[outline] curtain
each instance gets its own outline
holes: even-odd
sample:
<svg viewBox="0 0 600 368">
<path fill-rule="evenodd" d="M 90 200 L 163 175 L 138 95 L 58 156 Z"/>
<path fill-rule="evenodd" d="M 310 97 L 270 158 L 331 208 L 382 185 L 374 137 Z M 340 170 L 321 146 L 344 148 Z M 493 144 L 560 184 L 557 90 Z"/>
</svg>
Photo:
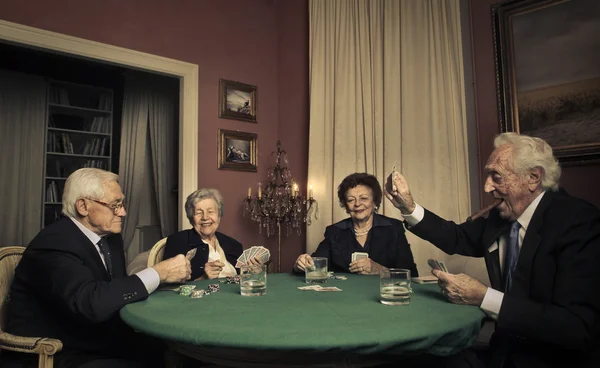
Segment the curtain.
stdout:
<svg viewBox="0 0 600 368">
<path fill-rule="evenodd" d="M 166 236 L 175 232 L 177 224 L 177 199 L 173 189 L 177 187 L 177 126 L 176 103 L 177 89 L 160 77 L 136 72 L 127 72 L 124 93 L 119 177 L 127 202 L 127 215 L 124 219 L 123 237 L 126 248 L 132 244 L 140 218 L 139 213 L 142 197 L 145 175 L 146 151 L 150 148 L 152 164 L 152 173 L 154 192 L 158 214 L 162 235 Z"/>
<path fill-rule="evenodd" d="M 470 213 L 470 201 L 464 83 L 459 1 L 451 0 L 310 0 L 309 84 L 310 94 L 309 182 L 313 185 L 315 197 L 319 201 L 320 219 L 307 228 L 307 252 L 311 253 L 323 238 L 325 227 L 348 216 L 337 201 L 337 187 L 344 177 L 353 172 L 367 172 L 376 176 L 382 184 L 394 166 L 406 177 L 414 198 L 420 204 L 446 218 L 462 222 Z M 448 257 L 430 244 L 406 232 L 421 274 L 428 274 L 427 259 L 434 257 L 445 261 L 452 271 L 465 270 L 467 259 L 463 257 Z M 385 198 L 379 212 L 391 217 L 401 218 L 399 212 Z M 487 278 L 480 261 L 475 276 L 481 279 Z"/>
<path fill-rule="evenodd" d="M 3 193 L 0 205 L 2 209 L 0 224 L 0 246 L 17 245 L 26 246 L 40 230 L 43 204 L 44 175 L 43 168 L 45 150 L 46 102 L 46 83 L 42 77 L 0 70 L 0 126 L 2 133 L 0 137 L 0 193 Z"/>
</svg>

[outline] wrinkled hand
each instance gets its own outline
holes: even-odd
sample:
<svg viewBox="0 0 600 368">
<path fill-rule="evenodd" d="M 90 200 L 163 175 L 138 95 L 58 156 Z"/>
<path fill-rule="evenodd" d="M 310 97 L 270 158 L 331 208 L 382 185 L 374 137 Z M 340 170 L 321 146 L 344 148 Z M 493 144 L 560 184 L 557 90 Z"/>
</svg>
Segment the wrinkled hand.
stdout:
<svg viewBox="0 0 600 368">
<path fill-rule="evenodd" d="M 453 274 L 434 269 L 432 272 L 438 279 L 438 285 L 439 285 L 443 295 L 451 302 L 457 304 L 480 306 L 485 296 L 488 287 L 477 280 L 465 274 Z"/>
<path fill-rule="evenodd" d="M 153 267 L 159 275 L 161 283 L 174 283 L 185 282 L 191 278 L 191 267 L 190 263 L 182 253 L 172 258 L 165 260 L 154 265 Z"/>
<path fill-rule="evenodd" d="M 312 258 L 309 254 L 301 254 L 297 259 L 294 265 L 294 270 L 298 272 L 305 272 L 306 268 L 314 265 L 314 262 Z"/>
<path fill-rule="evenodd" d="M 415 203 L 411 194 L 406 180 L 403 175 L 398 172 L 394 172 L 388 176 L 385 186 L 385 195 L 395 207 L 399 209 L 403 215 L 408 215 L 413 213 L 415 209 Z"/>
<path fill-rule="evenodd" d="M 379 274 L 380 271 L 386 268 L 369 258 L 361 258 L 357 260 L 350 263 L 349 267 L 349 271 L 353 273 L 357 273 L 363 275 L 372 275 Z"/>
<path fill-rule="evenodd" d="M 204 267 L 205 274 L 209 279 L 213 279 L 218 278 L 220 273 L 225 265 L 220 261 L 218 260 L 214 261 L 210 261 L 205 264 L 205 269 Z"/>
</svg>

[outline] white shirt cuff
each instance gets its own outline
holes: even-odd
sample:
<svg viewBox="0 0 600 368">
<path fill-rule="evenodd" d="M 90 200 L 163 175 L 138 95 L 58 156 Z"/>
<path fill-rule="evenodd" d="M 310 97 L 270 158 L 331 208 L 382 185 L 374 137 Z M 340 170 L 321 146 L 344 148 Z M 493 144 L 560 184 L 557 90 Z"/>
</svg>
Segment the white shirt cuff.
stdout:
<svg viewBox="0 0 600 368">
<path fill-rule="evenodd" d="M 480 307 L 486 314 L 495 320 L 497 320 L 499 314 L 503 299 L 504 293 L 494 289 L 488 287 L 487 291 Z"/>
<path fill-rule="evenodd" d="M 138 276 L 145 286 L 149 294 L 156 290 L 160 284 L 160 277 L 157 271 L 154 268 L 150 267 L 136 273 L 135 275 Z"/>
<path fill-rule="evenodd" d="M 415 210 L 409 215 L 402 215 L 406 222 L 407 222 L 409 226 L 414 226 L 418 224 L 424 217 L 424 208 L 418 204 L 415 204 Z"/>
</svg>

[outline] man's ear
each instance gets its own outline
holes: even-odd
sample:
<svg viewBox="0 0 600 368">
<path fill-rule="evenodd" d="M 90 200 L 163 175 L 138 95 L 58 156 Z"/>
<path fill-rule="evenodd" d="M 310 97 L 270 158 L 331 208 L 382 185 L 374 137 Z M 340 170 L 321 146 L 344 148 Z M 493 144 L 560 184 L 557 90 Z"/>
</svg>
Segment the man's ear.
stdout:
<svg viewBox="0 0 600 368">
<path fill-rule="evenodd" d="M 536 167 L 531 170 L 529 174 L 528 181 L 528 186 L 530 191 L 533 192 L 541 186 L 542 176 L 543 178 L 544 171 L 541 167 Z"/>
<path fill-rule="evenodd" d="M 87 205 L 84 199 L 82 198 L 81 198 L 76 201 L 76 208 L 79 215 L 83 217 L 86 217 L 89 213 L 87 209 Z"/>
</svg>

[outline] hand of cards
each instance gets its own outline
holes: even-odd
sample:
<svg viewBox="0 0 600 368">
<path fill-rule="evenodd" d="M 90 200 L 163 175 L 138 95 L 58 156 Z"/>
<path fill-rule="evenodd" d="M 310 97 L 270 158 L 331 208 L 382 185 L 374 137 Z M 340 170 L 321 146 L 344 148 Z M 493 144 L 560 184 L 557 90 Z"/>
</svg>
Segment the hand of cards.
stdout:
<svg viewBox="0 0 600 368">
<path fill-rule="evenodd" d="M 253 246 L 243 251 L 242 255 L 238 258 L 235 267 L 238 268 L 249 263 L 250 259 L 255 257 L 259 259 L 263 264 L 267 262 L 270 258 L 270 251 L 262 246 Z"/>
<path fill-rule="evenodd" d="M 434 260 L 436 259 L 429 259 L 427 262 L 429 266 L 433 269 L 436 269 L 445 272 L 449 272 L 447 268 L 444 263 L 445 262 Z"/>
<path fill-rule="evenodd" d="M 369 258 L 369 254 L 364 252 L 355 252 L 353 253 L 352 254 L 352 260 L 353 262 L 359 259 L 364 258 Z"/>
</svg>

